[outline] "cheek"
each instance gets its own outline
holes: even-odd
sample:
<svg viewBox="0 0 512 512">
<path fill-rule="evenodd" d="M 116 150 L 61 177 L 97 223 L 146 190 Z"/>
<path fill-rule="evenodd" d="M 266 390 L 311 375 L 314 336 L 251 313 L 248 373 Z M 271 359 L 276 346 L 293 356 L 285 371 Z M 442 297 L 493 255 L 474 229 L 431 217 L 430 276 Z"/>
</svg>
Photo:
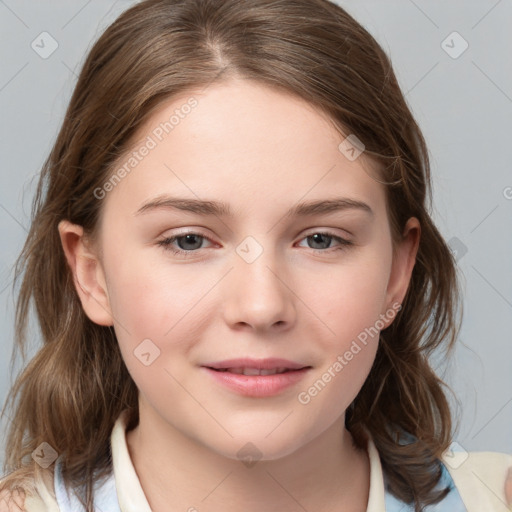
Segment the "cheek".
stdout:
<svg viewBox="0 0 512 512">
<path fill-rule="evenodd" d="M 331 424 L 343 414 L 354 400 L 363 386 L 369 374 L 374 361 L 378 345 L 374 343 L 370 343 L 365 346 L 360 343 L 356 343 L 347 350 L 336 352 L 314 376 L 311 380 L 298 390 L 297 401 L 302 412 L 308 416 L 316 418 L 317 428 Z"/>
<path fill-rule="evenodd" d="M 374 362 L 378 347 L 380 330 L 384 327 L 381 314 L 386 307 L 385 303 L 391 258 L 383 257 L 378 251 L 368 252 L 367 257 L 360 259 L 354 266 L 340 267 L 332 274 L 327 292 L 323 299 L 323 311 L 327 311 L 326 322 L 333 332 L 330 336 L 320 338 L 323 342 L 326 356 L 314 383 L 307 389 L 302 403 L 313 400 L 318 411 L 322 410 L 332 419 L 345 410 L 355 398 L 366 380 Z"/>
<path fill-rule="evenodd" d="M 179 265 L 166 262 L 165 257 L 151 258 L 154 248 L 128 257 L 120 261 L 115 258 L 110 259 L 109 278 L 109 293 L 110 305 L 116 320 L 126 326 L 127 330 L 138 336 L 162 338 L 170 334 L 169 331 L 182 328 L 182 322 L 190 324 L 189 315 L 201 296 L 205 295 L 211 285 L 206 275 L 200 277 L 198 272 L 193 274 Z"/>
<path fill-rule="evenodd" d="M 329 424 L 337 419 L 356 397 L 367 378 L 375 359 L 379 342 L 379 332 L 383 327 L 380 315 L 383 307 L 387 282 L 385 265 L 366 265 L 362 267 L 346 269 L 339 268 L 336 272 L 331 273 L 328 286 L 324 287 L 323 293 L 315 295 L 316 305 L 313 309 L 320 312 L 321 328 L 315 335 L 315 345 L 321 354 L 321 362 L 311 379 L 302 386 L 297 397 L 298 401 L 307 413 L 322 419 L 323 424 Z"/>
<path fill-rule="evenodd" d="M 110 305 L 116 322 L 135 338 L 146 337 L 160 337 L 171 328 L 173 313 L 179 314 L 180 304 L 172 290 L 172 284 L 162 280 L 158 280 L 155 271 L 146 273 L 133 266 L 130 273 L 124 273 L 118 269 L 111 280 L 111 287 L 109 291 Z"/>
<path fill-rule="evenodd" d="M 312 299 L 314 310 L 320 312 L 319 316 L 330 329 L 332 344 L 341 349 L 348 343 L 366 329 L 374 326 L 380 318 L 380 314 L 386 307 L 386 295 L 389 273 L 389 261 L 371 254 L 366 258 L 351 265 L 332 266 L 324 285 L 320 287 L 316 286 L 316 291 Z M 382 322 L 378 322 L 378 328 L 382 329 Z M 330 339 L 324 335 L 323 339 Z"/>
<path fill-rule="evenodd" d="M 120 261 L 113 258 L 109 260 L 108 276 L 110 305 L 114 316 L 116 333 L 122 354 L 128 368 L 134 379 L 144 379 L 147 372 L 144 363 L 150 361 L 150 373 L 167 368 L 172 369 L 186 364 L 191 349 L 202 337 L 215 309 L 215 305 L 204 299 L 218 281 L 218 276 L 185 269 L 186 266 L 168 264 L 163 257 L 158 262 L 143 257 L 142 251 L 138 256 L 134 254 Z"/>
<path fill-rule="evenodd" d="M 169 373 L 174 374 L 174 368 L 179 368 L 187 363 L 189 351 L 197 338 L 197 321 L 194 316 L 195 311 L 193 305 L 199 301 L 193 283 L 184 283 L 178 272 L 173 277 L 153 266 L 139 265 L 134 261 L 128 273 L 123 271 L 124 266 L 117 268 L 111 281 L 113 292 L 111 296 L 111 305 L 115 320 L 115 330 L 121 352 L 127 368 L 140 391 L 146 396 L 154 398 L 162 394 L 164 388 L 168 394 L 179 393 L 179 388 Z"/>
</svg>

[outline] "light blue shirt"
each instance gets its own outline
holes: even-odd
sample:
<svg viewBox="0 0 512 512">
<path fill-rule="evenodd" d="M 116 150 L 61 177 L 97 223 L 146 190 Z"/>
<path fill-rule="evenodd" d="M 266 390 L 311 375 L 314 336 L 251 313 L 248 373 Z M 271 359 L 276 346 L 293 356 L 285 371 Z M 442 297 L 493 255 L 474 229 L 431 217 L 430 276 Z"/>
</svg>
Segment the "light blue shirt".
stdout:
<svg viewBox="0 0 512 512">
<path fill-rule="evenodd" d="M 449 472 L 443 463 L 441 463 L 442 471 L 442 476 L 435 489 L 438 490 L 443 489 L 449 486 L 451 491 L 438 503 L 425 507 L 425 512 L 467 512 L 467 510 Z M 414 506 L 411 504 L 407 504 L 399 500 L 389 492 L 385 473 L 383 473 L 384 477 L 385 491 L 385 512 L 414 512 Z"/>
<path fill-rule="evenodd" d="M 444 452 L 439 460 L 441 475 L 435 490 L 449 489 L 447 494 L 439 503 L 425 507 L 425 512 L 504 512 L 509 509 L 506 504 L 507 499 L 504 487 L 507 472 L 512 465 L 512 455 L 498 452 L 467 452 L 456 443 L 452 443 L 449 449 Z M 95 512 L 152 512 L 132 460 L 126 437 L 126 429 L 130 418 L 128 408 L 121 413 L 112 430 L 111 441 L 112 470 L 103 481 L 96 481 L 93 492 L 95 499 Z M 84 508 L 73 493 L 69 493 L 63 484 L 61 469 L 62 458 L 57 458 L 53 473 L 53 480 L 38 480 L 36 484 L 37 496 L 28 496 L 26 502 L 28 511 L 83 512 Z M 402 502 L 391 495 L 380 455 L 373 440 L 368 433 L 367 451 L 370 464 L 370 483 L 367 512 L 413 512 L 413 507 Z M 405 434 L 399 444 L 408 444 L 412 436 Z"/>
<path fill-rule="evenodd" d="M 429 506 L 425 508 L 425 512 L 467 512 L 450 474 L 442 462 L 442 477 L 437 486 L 436 490 L 450 486 L 451 490 L 441 502 Z M 115 480 L 113 472 L 110 476 L 102 485 L 95 487 L 95 512 L 121 512 L 117 497 Z M 59 458 L 56 462 L 54 483 L 55 487 L 56 498 L 61 512 L 82 512 L 85 510 L 75 495 L 68 493 L 63 483 Z M 385 497 L 385 512 L 414 512 L 414 507 L 399 500 L 389 493 L 387 486 L 387 480 L 384 473 Z"/>
</svg>

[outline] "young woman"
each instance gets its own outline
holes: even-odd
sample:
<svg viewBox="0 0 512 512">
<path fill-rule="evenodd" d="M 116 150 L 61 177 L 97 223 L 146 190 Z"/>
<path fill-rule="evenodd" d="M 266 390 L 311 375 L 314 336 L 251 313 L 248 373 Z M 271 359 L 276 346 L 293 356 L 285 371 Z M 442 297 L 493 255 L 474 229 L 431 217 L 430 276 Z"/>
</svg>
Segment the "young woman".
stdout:
<svg viewBox="0 0 512 512">
<path fill-rule="evenodd" d="M 44 344 L 16 381 L 10 399 L 18 398 L 7 444 L 7 474 L 1 483 L 3 510 L 52 511 L 283 511 L 506 511 L 506 475 L 512 456 L 502 453 L 450 451 L 454 428 L 444 386 L 429 364 L 429 355 L 438 347 L 450 353 L 457 338 L 459 297 L 453 256 L 429 215 L 430 175 L 426 144 L 397 84 L 389 60 L 370 34 L 341 8 L 324 0 L 145 0 L 123 13 L 94 45 L 81 72 L 57 141 L 42 171 L 30 233 L 18 263 L 18 276 L 23 276 L 17 311 L 18 344 L 23 347 L 30 303 L 35 304 Z"/>
</svg>

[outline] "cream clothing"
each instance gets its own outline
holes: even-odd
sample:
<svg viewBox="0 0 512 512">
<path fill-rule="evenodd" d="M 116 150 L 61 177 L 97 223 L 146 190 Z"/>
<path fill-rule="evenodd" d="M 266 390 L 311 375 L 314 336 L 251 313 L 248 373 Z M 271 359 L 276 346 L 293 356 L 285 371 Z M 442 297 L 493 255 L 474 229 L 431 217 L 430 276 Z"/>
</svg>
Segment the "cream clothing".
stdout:
<svg viewBox="0 0 512 512">
<path fill-rule="evenodd" d="M 427 507 L 428 512 L 506 512 L 512 510 L 506 506 L 504 486 L 508 468 L 512 466 L 512 455 L 495 452 L 446 452 L 442 459 L 443 465 L 443 480 L 439 483 L 452 484 L 452 490 L 440 503 Z M 113 472 L 107 481 L 95 489 L 95 509 L 102 512 L 152 512 L 140 483 L 130 457 L 126 440 L 126 418 L 124 410 L 114 425 L 111 436 Z M 25 507 L 27 512 L 79 512 L 83 510 L 75 496 L 69 495 L 61 479 L 57 459 L 54 480 L 36 481 L 38 496 L 26 496 Z M 414 509 L 399 501 L 386 491 L 386 480 L 383 474 L 380 457 L 373 441 L 369 439 L 367 447 L 370 464 L 370 486 L 367 512 L 407 512 Z"/>
</svg>

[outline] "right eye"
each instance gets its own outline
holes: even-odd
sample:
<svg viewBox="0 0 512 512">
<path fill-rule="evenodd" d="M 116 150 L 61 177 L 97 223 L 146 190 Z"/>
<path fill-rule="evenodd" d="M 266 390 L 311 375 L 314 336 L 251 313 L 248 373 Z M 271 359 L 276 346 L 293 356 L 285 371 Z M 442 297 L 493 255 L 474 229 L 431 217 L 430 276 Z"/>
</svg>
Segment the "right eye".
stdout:
<svg viewBox="0 0 512 512">
<path fill-rule="evenodd" d="M 168 237 L 158 242 L 159 245 L 170 251 L 174 254 L 181 255 L 185 257 L 189 256 L 201 248 L 196 245 L 200 246 L 203 239 L 208 240 L 208 238 L 198 233 L 192 232 L 186 232 L 170 237 Z M 174 248 L 173 244 L 177 241 L 179 245 L 185 245 L 185 248 Z M 193 246 L 186 248 L 187 243 Z"/>
</svg>

